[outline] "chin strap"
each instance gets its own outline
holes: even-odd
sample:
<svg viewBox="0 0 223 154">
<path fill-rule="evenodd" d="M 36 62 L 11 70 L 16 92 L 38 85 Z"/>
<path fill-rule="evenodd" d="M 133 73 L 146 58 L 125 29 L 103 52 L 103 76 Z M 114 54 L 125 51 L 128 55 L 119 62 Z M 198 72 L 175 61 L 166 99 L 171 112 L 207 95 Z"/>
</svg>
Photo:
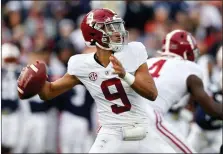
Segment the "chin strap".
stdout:
<svg viewBox="0 0 223 154">
<path fill-rule="evenodd" d="M 110 48 L 108 48 L 104 47 L 100 45 L 100 44 L 96 42 L 96 45 L 100 48 L 106 50 L 112 50 L 111 46 Z"/>
<path fill-rule="evenodd" d="M 124 45 L 116 44 L 110 43 L 109 45 L 112 49 L 113 51 L 118 52 L 122 50 Z"/>
<path fill-rule="evenodd" d="M 96 45 L 100 48 L 106 50 L 111 50 L 115 52 L 121 51 L 123 49 L 123 45 L 121 45 L 109 44 L 109 48 L 104 47 L 100 45 L 100 44 L 96 42 Z"/>
</svg>

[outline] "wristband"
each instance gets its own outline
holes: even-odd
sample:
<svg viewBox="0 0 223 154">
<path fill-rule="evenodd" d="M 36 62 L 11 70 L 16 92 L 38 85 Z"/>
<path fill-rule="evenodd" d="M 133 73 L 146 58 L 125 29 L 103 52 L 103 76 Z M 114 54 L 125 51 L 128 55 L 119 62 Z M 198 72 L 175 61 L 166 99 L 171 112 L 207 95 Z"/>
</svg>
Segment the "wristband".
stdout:
<svg viewBox="0 0 223 154">
<path fill-rule="evenodd" d="M 130 74 L 131 73 L 126 72 L 126 73 L 123 79 L 125 81 L 131 86 L 133 84 L 135 80 L 135 76 Z"/>
</svg>

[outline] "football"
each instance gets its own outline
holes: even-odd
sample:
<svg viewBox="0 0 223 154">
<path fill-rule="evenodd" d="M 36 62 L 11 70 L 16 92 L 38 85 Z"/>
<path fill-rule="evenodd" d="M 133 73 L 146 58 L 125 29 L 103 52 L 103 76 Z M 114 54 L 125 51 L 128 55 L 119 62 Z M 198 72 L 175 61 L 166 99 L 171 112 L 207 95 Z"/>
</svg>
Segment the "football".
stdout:
<svg viewBox="0 0 223 154">
<path fill-rule="evenodd" d="M 30 98 L 35 95 L 39 93 L 44 84 L 47 79 L 46 67 L 45 63 L 36 61 L 36 64 L 32 64 L 24 68 L 23 69 L 17 81 L 18 85 L 17 88 L 20 99 L 26 99 Z"/>
</svg>

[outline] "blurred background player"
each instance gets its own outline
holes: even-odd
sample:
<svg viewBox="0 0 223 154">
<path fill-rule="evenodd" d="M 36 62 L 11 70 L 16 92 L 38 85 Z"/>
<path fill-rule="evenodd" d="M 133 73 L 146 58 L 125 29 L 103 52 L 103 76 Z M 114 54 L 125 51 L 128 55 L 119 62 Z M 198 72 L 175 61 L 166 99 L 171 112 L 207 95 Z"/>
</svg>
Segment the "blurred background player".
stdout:
<svg viewBox="0 0 223 154">
<path fill-rule="evenodd" d="M 23 113 L 21 117 L 22 119 L 21 124 L 22 122 L 22 126 L 20 134 L 20 140 L 17 144 L 15 151 L 15 153 L 42 153 L 46 152 L 46 148 L 47 130 L 48 123 L 50 123 L 48 120 L 48 115 L 47 113 L 52 105 L 49 103 L 45 103 L 40 99 L 38 95 L 36 95 L 31 98 L 23 101 L 27 101 L 23 103 Z M 28 64 L 34 63 L 37 59 L 41 59 L 43 61 L 47 64 L 49 64 L 49 60 L 50 52 L 48 47 L 45 42 L 43 42 L 39 41 L 39 42 L 35 44 L 39 48 L 35 47 L 37 49 L 29 54 L 28 57 Z M 53 129 L 50 129 L 51 132 L 53 132 Z"/>
<path fill-rule="evenodd" d="M 57 102 L 60 112 L 59 135 L 59 146 L 61 153 L 84 153 L 88 152 L 94 139 L 92 137 L 92 121 L 91 116 L 92 106 L 94 102 L 93 98 L 91 97 L 89 93 L 83 85 L 77 85 L 71 90 L 57 97 L 52 100 L 53 102 Z M 54 74 L 52 74 L 53 80 L 55 80 L 61 77 L 66 73 L 66 69 L 68 61 L 70 57 L 76 54 L 76 50 L 70 40 L 66 39 L 60 39 L 55 49 L 56 53 L 56 57 L 54 57 L 54 61 L 51 62 L 51 69 Z"/>
<path fill-rule="evenodd" d="M 76 29 L 74 30 L 73 31 L 69 36 L 69 38 L 74 46 L 75 46 L 77 54 L 78 53 L 82 53 L 83 51 L 86 47 L 84 39 L 82 35 L 81 28 L 80 30 L 81 23 L 83 19 L 84 15 L 80 15 L 77 20 Z M 78 38 L 80 39 L 77 39 Z"/>
<path fill-rule="evenodd" d="M 221 145 L 222 145 L 222 131 L 223 121 L 209 116 L 204 111 L 199 105 L 197 105 L 195 110 L 194 117 L 194 121 L 191 127 L 191 130 L 189 135 L 188 136 L 188 140 L 198 152 L 207 153 L 213 152 L 218 153 Z M 211 67 L 206 61 L 206 66 L 205 63 L 202 63 L 203 68 L 203 71 L 205 75 L 207 82 L 205 85 L 206 86 L 206 90 L 212 98 L 215 104 L 216 103 L 222 103 L 223 99 L 222 88 L 221 81 L 222 83 L 222 71 L 222 47 L 220 47 L 215 57 L 215 61 L 213 61 L 214 57 L 213 56 L 211 63 L 212 63 Z M 196 140 L 200 140 L 200 142 L 195 144 Z M 200 61 L 202 60 L 201 58 Z"/>
<path fill-rule="evenodd" d="M 188 104 L 190 100 L 191 95 L 187 94 L 189 95 L 186 95 L 181 99 L 175 103 L 174 104 L 170 109 L 164 118 L 172 125 L 178 127 L 175 127 L 176 130 L 181 133 L 182 136 L 186 138 L 188 136 L 190 129 L 190 123 L 192 122 L 193 118 L 193 113 L 190 109 L 190 104 Z"/>
<path fill-rule="evenodd" d="M 1 89 L 2 95 L 1 101 L 2 123 L 2 152 L 5 153 L 11 153 L 14 149 L 19 140 L 19 131 L 21 124 L 19 120 L 20 114 L 20 103 L 25 103 L 21 101 L 20 101 L 18 97 L 17 88 L 17 79 L 21 71 L 22 67 L 19 63 L 20 52 L 18 47 L 14 44 L 10 43 L 4 43 L 2 46 L 2 64 L 1 68 L 2 78 L 2 91 Z"/>
<path fill-rule="evenodd" d="M 176 136 L 172 135 L 170 130 L 174 131 L 175 127 L 174 123 L 171 123 L 172 127 L 168 126 L 165 122 L 166 121 L 162 122 L 162 118 L 175 103 L 179 101 L 184 97 L 188 98 L 190 94 L 196 102 L 201 106 L 204 111 L 215 118 L 219 120 L 223 120 L 222 104 L 215 104 L 206 92 L 203 86 L 203 73 L 200 67 L 195 62 L 199 54 L 199 50 L 196 41 L 192 35 L 186 31 L 182 30 L 174 30 L 167 34 L 163 41 L 162 51 L 159 52 L 161 56 L 157 57 L 151 58 L 147 60 L 149 71 L 153 77 L 156 85 L 158 89 L 158 97 L 155 101 L 155 103 L 151 103 L 155 110 L 157 128 L 160 132 L 162 134 L 166 135 L 166 141 L 173 141 L 173 143 L 177 142 L 178 144 L 173 148 L 180 151 L 176 152 L 188 152 L 188 148 L 189 142 L 185 146 L 186 141 L 185 139 L 185 143 L 179 142 Z M 187 136 L 189 128 L 188 124 L 192 119 L 191 113 L 189 113 L 188 119 L 182 130 L 178 129 L 179 133 L 178 132 L 179 137 L 186 139 L 185 137 Z M 185 103 L 187 103 L 189 99 L 186 99 Z M 188 129 L 185 134 L 184 129 Z M 180 105 L 184 106 L 187 104 L 182 104 Z M 168 129 L 168 127 L 173 129 Z M 218 151 L 220 147 L 219 145 Z"/>
</svg>

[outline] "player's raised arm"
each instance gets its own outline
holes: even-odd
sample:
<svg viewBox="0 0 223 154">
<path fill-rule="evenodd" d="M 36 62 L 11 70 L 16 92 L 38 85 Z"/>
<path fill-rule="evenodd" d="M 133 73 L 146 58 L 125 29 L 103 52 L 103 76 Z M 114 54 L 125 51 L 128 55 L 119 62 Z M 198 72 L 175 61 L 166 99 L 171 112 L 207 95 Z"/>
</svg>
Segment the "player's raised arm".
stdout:
<svg viewBox="0 0 223 154">
<path fill-rule="evenodd" d="M 24 68 L 19 77 L 17 81 L 18 83 L 18 91 L 20 99 L 26 99 L 38 94 L 42 100 L 48 100 L 53 98 L 65 92 L 70 89 L 74 86 L 81 83 L 77 77 L 73 75 L 66 74 L 61 78 L 53 82 L 49 82 L 45 80 L 47 80 L 46 68 L 45 64 L 41 62 L 37 62 L 36 64 L 32 64 Z"/>
<path fill-rule="evenodd" d="M 69 75 L 67 72 L 63 77 L 53 82 L 48 82 L 46 81 L 42 89 L 39 94 L 40 98 L 43 100 L 48 100 L 53 98 L 67 91 L 76 85 L 81 83 L 78 79 L 78 78 L 72 75 Z"/>
<path fill-rule="evenodd" d="M 110 58 L 111 61 L 113 65 L 113 67 L 115 71 L 114 73 L 120 75 L 118 76 L 124 79 L 137 93 L 146 98 L 152 101 L 154 101 L 156 98 L 158 94 L 157 89 L 155 85 L 154 81 L 150 74 L 148 72 L 148 67 L 146 63 L 144 63 L 138 67 L 137 71 L 136 69 L 135 76 L 130 74 L 131 73 L 125 72 L 125 71 L 121 64 L 117 59 L 117 58 L 112 55 Z"/>
<path fill-rule="evenodd" d="M 154 101 L 156 98 L 158 94 L 157 89 L 155 85 L 154 81 L 152 77 L 148 72 L 148 67 L 146 63 L 144 63 L 138 68 L 135 74 L 135 80 L 133 84 L 131 86 L 134 90 L 142 96 L 150 100 Z"/>
<path fill-rule="evenodd" d="M 190 75 L 187 79 L 187 84 L 189 91 L 192 95 L 195 100 L 199 103 L 204 110 L 205 112 L 214 117 L 220 118 L 223 119 L 223 109 L 222 104 L 218 104 L 213 102 L 212 100 L 205 91 L 203 87 L 203 83 L 201 79 L 195 75 Z"/>
</svg>

